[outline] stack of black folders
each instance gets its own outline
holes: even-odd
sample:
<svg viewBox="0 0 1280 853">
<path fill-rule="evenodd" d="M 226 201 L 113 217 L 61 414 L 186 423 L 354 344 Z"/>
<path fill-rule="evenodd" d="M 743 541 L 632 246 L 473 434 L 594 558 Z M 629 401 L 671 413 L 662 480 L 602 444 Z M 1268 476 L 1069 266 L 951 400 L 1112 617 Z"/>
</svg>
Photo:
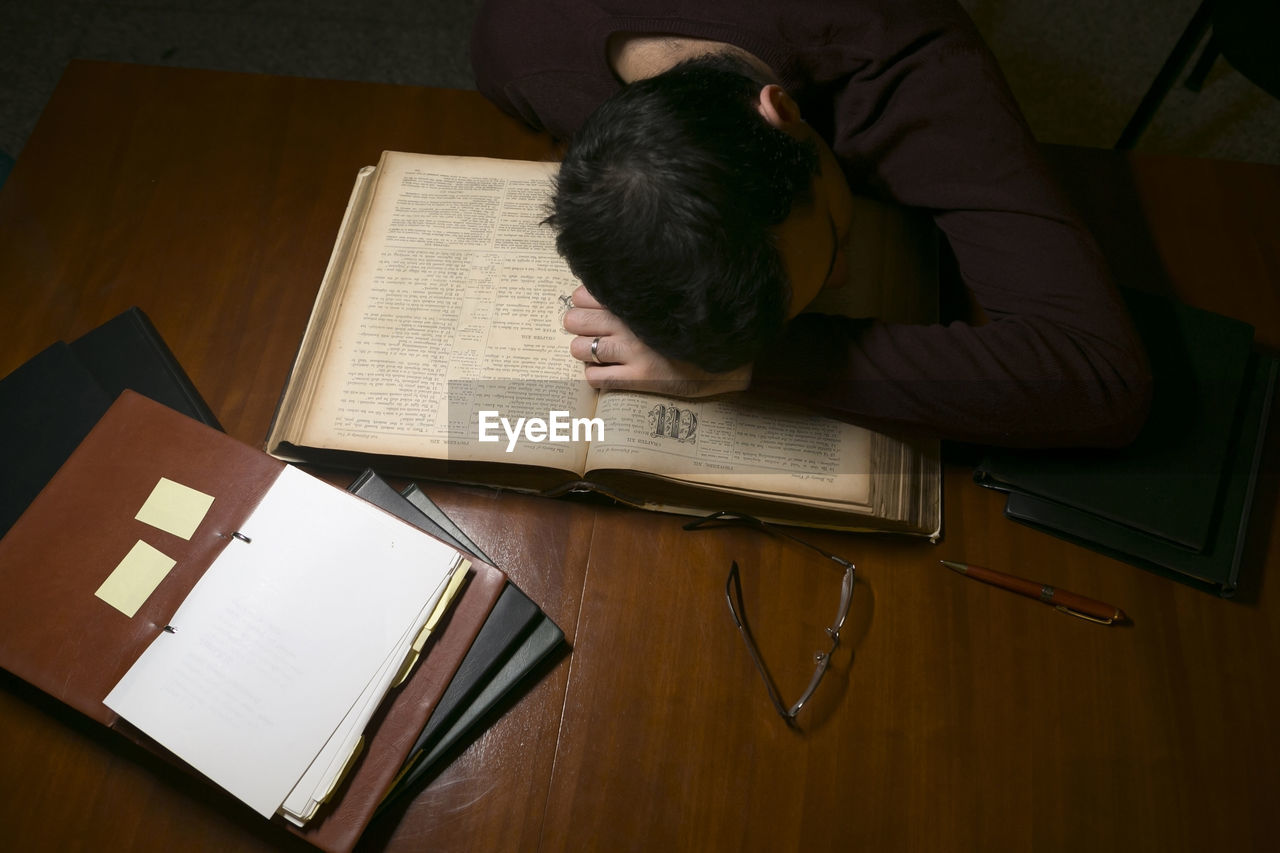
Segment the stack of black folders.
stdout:
<svg viewBox="0 0 1280 853">
<path fill-rule="evenodd" d="M 257 522 L 274 493 L 283 489 L 285 465 L 222 434 L 212 413 L 145 315 L 135 307 L 70 344 L 54 344 L 0 381 L 0 433 L 5 439 L 7 469 L 0 566 L 0 666 L 76 710 L 174 762 L 181 760 L 116 708 L 135 660 L 189 623 L 198 632 L 190 592 L 226 549 L 256 550 L 248 537 L 217 533 Z M 563 633 L 423 494 L 411 486 L 402 496 L 368 473 L 349 490 L 397 516 L 400 522 L 348 495 L 337 511 L 343 528 L 372 529 L 347 519 L 375 515 L 367 521 L 395 537 L 419 539 L 454 556 L 467 573 L 457 594 L 436 593 L 452 604 L 431 633 L 420 662 L 391 690 L 363 729 L 362 748 L 313 817 L 301 825 L 276 815 L 272 820 L 324 850 L 349 851 L 379 806 L 414 787 L 443 754 L 455 749 L 502 705 L 552 651 L 563 644 Z M 143 513 L 172 508 L 151 506 L 155 491 L 175 492 L 169 476 L 179 480 L 177 491 L 209 498 L 195 527 L 181 534 Z M 168 566 L 142 584 L 134 553 L 146 544 L 148 553 L 160 548 Z M 92 653 L 49 638 L 63 631 L 90 632 L 97 640 Z M 302 485 L 305 496 L 330 501 L 342 492 L 318 481 Z M 375 569 L 349 560 L 332 568 L 340 579 L 345 566 L 371 578 Z M 278 521 L 272 535 L 302 537 L 309 533 Z M 128 562 L 128 588 L 110 584 Z M 286 506 L 286 515 L 303 514 L 300 505 Z"/>
<path fill-rule="evenodd" d="M 56 342 L 0 380 L 0 447 L 5 448 L 5 487 L 0 498 L 0 537 L 7 531 L 126 387 L 220 430 L 221 426 L 147 316 L 135 306 L 72 342 Z"/>
<path fill-rule="evenodd" d="M 1151 295 L 1126 290 L 1124 296 L 1149 357 L 1154 381 L 1152 405 L 1148 421 L 1133 445 L 1116 451 L 992 451 L 975 470 L 976 481 L 1008 493 L 1005 516 L 1113 557 L 1225 597 L 1233 596 L 1239 584 L 1249 519 L 1262 458 L 1278 367 L 1276 357 L 1255 352 L 1251 325 Z"/>
<path fill-rule="evenodd" d="M 437 769 L 440 758 L 479 733 L 476 725 L 531 683 L 531 674 L 565 642 L 562 630 L 512 582 L 508 581 L 493 609 L 415 743 L 397 781 L 378 808 L 380 812 L 406 793 L 415 790 L 422 780 Z M 415 483 L 398 493 L 372 470 L 367 470 L 350 485 L 350 491 L 484 563 L 494 563 Z"/>
</svg>

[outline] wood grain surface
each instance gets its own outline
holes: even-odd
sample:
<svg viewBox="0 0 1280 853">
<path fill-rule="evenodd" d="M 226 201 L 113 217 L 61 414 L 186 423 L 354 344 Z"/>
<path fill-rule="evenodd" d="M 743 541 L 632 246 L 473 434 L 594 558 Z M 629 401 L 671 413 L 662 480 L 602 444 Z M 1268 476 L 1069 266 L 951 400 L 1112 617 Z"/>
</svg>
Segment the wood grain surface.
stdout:
<svg viewBox="0 0 1280 853">
<path fill-rule="evenodd" d="M 803 550 L 750 529 L 681 530 L 682 519 L 579 501 L 558 501 L 438 484 L 423 486 L 564 630 L 573 650 L 548 664 L 539 682 L 414 796 L 375 821 L 360 844 L 366 850 L 1271 850 L 1280 777 L 1280 592 L 1266 575 L 1279 563 L 1274 438 L 1258 496 L 1241 598 L 1227 602 L 1005 521 L 1002 496 L 973 485 L 963 452 L 946 465 L 944 541 L 815 533 L 810 538 L 859 566 L 852 609 L 827 678 L 793 729 L 779 720 L 727 612 L 723 588 L 730 561 L 739 561 L 748 619 L 786 700 L 803 690 L 839 598 L 839 569 Z M 305 324 L 356 172 L 386 149 L 536 159 L 555 158 L 553 142 L 501 114 L 476 93 L 85 62 L 71 64 L 0 196 L 0 375 L 56 340 L 74 338 L 135 303 L 145 309 L 231 435 L 260 447 Z M 1280 351 L 1280 168 L 1054 148 L 1048 153 L 1125 282 L 1252 322 L 1261 347 Z M 15 850 L 252 850 L 307 849 L 236 803 L 4 675 L 0 679 L 0 847 Z M 1133 624 L 1103 629 L 945 570 L 938 559 L 975 562 L 1118 605 Z"/>
</svg>

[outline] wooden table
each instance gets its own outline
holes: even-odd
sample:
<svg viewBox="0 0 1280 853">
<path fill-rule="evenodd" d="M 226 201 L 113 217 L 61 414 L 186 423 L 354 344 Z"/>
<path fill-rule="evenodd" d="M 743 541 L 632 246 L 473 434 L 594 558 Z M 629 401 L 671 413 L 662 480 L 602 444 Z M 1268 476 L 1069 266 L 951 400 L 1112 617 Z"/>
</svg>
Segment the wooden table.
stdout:
<svg viewBox="0 0 1280 853">
<path fill-rule="evenodd" d="M 372 825 L 361 846 L 399 850 L 729 849 L 988 850 L 1243 850 L 1270 847 L 1280 783 L 1280 592 L 1264 574 L 1280 564 L 1273 528 L 1277 478 L 1269 462 L 1248 547 L 1247 587 L 1238 601 L 1220 600 L 1003 520 L 1001 496 L 974 486 L 963 463 L 946 469 L 944 542 L 815 534 L 815 539 L 858 563 L 861 581 L 834 666 L 795 730 L 777 718 L 726 611 L 722 589 L 729 560 L 738 559 L 755 630 L 785 694 L 802 688 L 838 593 L 838 573 L 756 533 L 680 531 L 680 518 L 432 484 L 428 490 L 564 629 L 574 650 L 411 801 Z M 355 172 L 387 149 L 539 159 L 555 156 L 550 142 L 500 114 L 475 93 L 77 62 L 71 65 L 0 196 L 0 375 L 57 339 L 71 339 L 135 303 L 147 311 L 231 435 L 260 445 L 311 306 Z M 0 692 L 0 845 L 7 849 L 266 850 L 297 845 L 246 809 L 82 720 L 9 676 Z M 1280 348 L 1280 168 L 1058 149 L 1052 152 L 1124 279 L 1257 324 L 1260 346 Z M 1005 568 L 1120 605 L 1134 620 L 1129 628 L 1100 628 L 946 572 L 939 557 Z"/>
</svg>

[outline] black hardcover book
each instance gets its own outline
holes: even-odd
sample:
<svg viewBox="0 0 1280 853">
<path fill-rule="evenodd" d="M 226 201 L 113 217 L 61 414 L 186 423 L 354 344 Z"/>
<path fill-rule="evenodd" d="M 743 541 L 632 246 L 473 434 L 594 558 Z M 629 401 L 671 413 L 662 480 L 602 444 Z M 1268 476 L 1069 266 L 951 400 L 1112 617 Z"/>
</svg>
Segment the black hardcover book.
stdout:
<svg viewBox="0 0 1280 853">
<path fill-rule="evenodd" d="M 4 535 L 124 389 L 132 389 L 219 430 L 220 425 L 146 315 L 136 306 L 70 343 L 56 342 L 0 380 L 0 441 L 6 485 L 0 498 L 0 535 Z"/>
<path fill-rule="evenodd" d="M 538 666 L 564 643 L 564 634 L 554 622 L 543 613 L 474 697 L 447 722 L 447 729 L 443 724 L 431 733 L 433 717 L 424 733 L 421 756 L 395 786 L 393 795 L 409 789 L 415 782 L 428 772 L 445 753 L 459 743 L 484 715 L 488 713 Z"/>
<path fill-rule="evenodd" d="M 1133 444 L 1120 450 L 994 451 L 975 469 L 975 479 L 982 485 L 1008 492 L 1007 517 L 1126 561 L 1229 597 L 1237 588 L 1243 544 L 1276 380 L 1276 362 L 1252 353 L 1253 329 L 1248 324 L 1148 295 L 1127 292 L 1126 299 L 1148 351 L 1154 380 L 1152 409 L 1146 426 Z"/>
<path fill-rule="evenodd" d="M 563 632 L 513 583 L 508 583 L 414 745 L 401 776 L 384 800 L 383 805 L 414 786 L 431 768 L 435 760 L 475 732 L 474 725 L 530 675 L 540 662 L 563 643 Z M 366 470 L 348 490 L 464 551 L 492 563 L 466 534 L 428 497 L 413 484 L 401 495 L 371 470 Z"/>
</svg>

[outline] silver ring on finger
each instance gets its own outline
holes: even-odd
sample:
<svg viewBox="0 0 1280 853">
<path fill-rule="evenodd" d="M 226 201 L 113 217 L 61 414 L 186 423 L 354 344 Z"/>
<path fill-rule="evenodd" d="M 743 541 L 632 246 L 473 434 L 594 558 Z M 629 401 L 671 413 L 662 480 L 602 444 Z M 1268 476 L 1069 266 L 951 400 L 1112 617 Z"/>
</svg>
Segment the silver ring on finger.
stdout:
<svg viewBox="0 0 1280 853">
<path fill-rule="evenodd" d="M 599 366 L 605 363 L 599 358 L 598 348 L 601 338 L 598 336 L 593 338 L 590 348 L 590 354 L 593 362 Z"/>
</svg>

